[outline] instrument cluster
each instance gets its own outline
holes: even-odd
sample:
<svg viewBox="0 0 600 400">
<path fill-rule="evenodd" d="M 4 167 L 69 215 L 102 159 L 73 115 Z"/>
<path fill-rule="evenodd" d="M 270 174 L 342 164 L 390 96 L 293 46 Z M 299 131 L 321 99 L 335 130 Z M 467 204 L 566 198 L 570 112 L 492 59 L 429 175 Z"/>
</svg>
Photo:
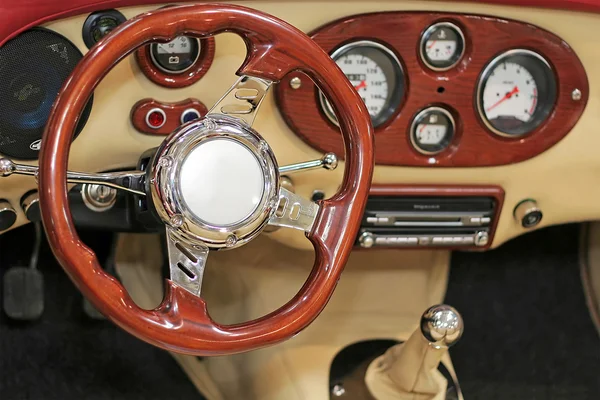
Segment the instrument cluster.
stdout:
<svg viewBox="0 0 600 400">
<path fill-rule="evenodd" d="M 312 33 L 312 38 L 326 49 L 359 93 L 371 116 L 378 144 L 376 163 L 393 165 L 452 166 L 502 165 L 527 159 L 547 149 L 569 132 L 583 110 L 587 96 L 587 80 L 579 59 L 564 41 L 549 32 L 520 22 L 458 14 L 388 12 L 355 16 L 328 24 Z M 330 134 L 337 129 L 337 118 L 327 99 L 305 76 L 296 73 L 289 85 L 281 84 L 278 90 L 278 102 L 287 123 L 296 133 L 312 145 L 324 151 L 340 151 L 341 144 Z M 311 90 L 316 94 L 316 104 L 306 92 Z M 519 143 L 524 144 L 522 152 L 516 151 Z M 492 154 L 507 150 L 505 156 Z M 309 109 L 315 104 L 318 112 Z"/>
</svg>

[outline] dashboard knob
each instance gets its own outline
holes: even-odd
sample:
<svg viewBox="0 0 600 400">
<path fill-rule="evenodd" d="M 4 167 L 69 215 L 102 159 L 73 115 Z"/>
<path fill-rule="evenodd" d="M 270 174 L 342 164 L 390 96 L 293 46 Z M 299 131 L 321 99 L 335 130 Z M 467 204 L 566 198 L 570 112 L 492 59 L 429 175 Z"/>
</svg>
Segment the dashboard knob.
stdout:
<svg viewBox="0 0 600 400">
<path fill-rule="evenodd" d="M 0 232 L 9 228 L 15 223 L 17 216 L 15 209 L 11 205 L 8 201 L 4 200 L 0 200 Z"/>
<path fill-rule="evenodd" d="M 513 215 L 516 221 L 521 224 L 522 228 L 530 228 L 535 226 L 539 224 L 543 217 L 543 214 L 541 210 L 538 206 L 536 201 L 531 199 L 527 199 L 522 201 L 515 207 Z"/>
<path fill-rule="evenodd" d="M 374 245 L 375 241 L 372 233 L 368 232 L 365 232 L 360 235 L 359 239 L 359 243 L 361 247 L 366 248 L 370 248 Z"/>
<path fill-rule="evenodd" d="M 21 208 L 30 222 L 37 222 L 41 221 L 41 214 L 39 202 L 39 195 L 37 191 L 32 191 L 24 196 L 21 200 Z"/>
<path fill-rule="evenodd" d="M 489 240 L 489 236 L 488 232 L 484 231 L 480 231 L 476 233 L 475 238 L 475 245 L 478 246 L 485 246 L 488 244 Z"/>
</svg>

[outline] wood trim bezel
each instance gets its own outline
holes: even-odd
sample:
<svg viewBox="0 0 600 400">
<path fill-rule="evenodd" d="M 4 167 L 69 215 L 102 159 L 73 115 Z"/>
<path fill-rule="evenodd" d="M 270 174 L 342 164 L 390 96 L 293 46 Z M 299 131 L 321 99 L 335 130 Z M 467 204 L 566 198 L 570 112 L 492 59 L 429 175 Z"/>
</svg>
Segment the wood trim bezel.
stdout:
<svg viewBox="0 0 600 400">
<path fill-rule="evenodd" d="M 135 51 L 136 60 L 141 70 L 147 78 L 158 85 L 169 88 L 181 88 L 189 86 L 199 81 L 208 71 L 213 62 L 215 51 L 215 40 L 213 36 L 199 40 L 200 46 L 200 52 L 198 58 L 190 68 L 178 74 L 170 74 L 160 70 L 152 61 L 150 52 L 151 46 L 149 44 L 139 48 Z"/>
<path fill-rule="evenodd" d="M 561 38 L 541 28 L 517 21 L 466 14 L 419 12 L 382 12 L 356 15 L 338 20 L 317 29 L 310 35 L 327 53 L 348 41 L 367 39 L 386 44 L 399 56 L 405 70 L 407 86 L 402 108 L 390 121 L 376 128 L 376 163 L 382 165 L 432 167 L 475 167 L 505 165 L 524 161 L 538 155 L 552 147 L 566 136 L 578 121 L 586 106 L 589 93 L 587 75 L 577 55 Z M 501 137 L 487 128 L 478 113 L 476 102 L 477 82 L 486 65 L 498 55 L 508 50 L 517 48 L 533 50 L 547 59 L 558 79 L 556 105 L 547 120 L 530 133 L 516 138 Z M 340 154 L 342 149 L 339 131 L 323 114 L 317 101 L 318 94 L 312 82 L 300 72 L 292 72 L 281 81 L 276 90 L 276 99 L 284 120 L 295 133 L 312 147 L 324 152 L 334 152 Z M 409 131 L 413 117 L 420 110 L 432 105 L 445 106 L 452 110 L 461 129 L 449 148 L 435 155 L 426 155 L 417 151 L 411 144 Z M 448 71 L 434 71 L 426 67 L 419 57 L 420 36 L 429 26 L 438 22 L 452 22 L 460 28 L 465 36 L 465 53 L 456 66 Z M 297 90 L 290 87 L 290 80 L 297 77 L 301 79 L 302 85 Z M 580 100 L 574 100 L 571 93 L 578 88 L 582 94 Z"/>
<path fill-rule="evenodd" d="M 131 121 L 134 127 L 141 133 L 152 135 L 168 135 L 181 125 L 181 115 L 185 110 L 192 109 L 196 110 L 202 118 L 207 112 L 207 107 L 199 100 L 190 98 L 176 103 L 165 103 L 149 98 L 138 101 L 133 107 L 131 113 Z M 146 122 L 146 116 L 149 110 L 158 108 L 165 112 L 166 118 L 164 125 L 157 129 L 151 128 Z"/>
</svg>

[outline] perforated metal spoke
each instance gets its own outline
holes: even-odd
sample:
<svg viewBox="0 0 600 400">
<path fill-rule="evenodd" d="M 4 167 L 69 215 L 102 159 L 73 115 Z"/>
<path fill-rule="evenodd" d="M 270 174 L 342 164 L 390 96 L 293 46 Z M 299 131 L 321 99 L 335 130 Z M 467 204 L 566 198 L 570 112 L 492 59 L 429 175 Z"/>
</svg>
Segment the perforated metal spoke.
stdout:
<svg viewBox="0 0 600 400">
<path fill-rule="evenodd" d="M 187 241 L 179 237 L 172 228 L 168 227 L 166 229 L 168 247 L 168 254 L 171 280 L 194 295 L 199 296 L 201 292 L 201 288 L 204 270 L 209 251 L 208 247 L 203 245 L 191 244 Z"/>
<path fill-rule="evenodd" d="M 292 192 L 284 188 L 280 188 L 278 205 L 276 210 L 271 216 L 269 220 L 269 225 L 285 227 L 302 230 L 308 233 L 312 228 L 319 210 L 319 205 Z"/>
<path fill-rule="evenodd" d="M 248 76 L 241 76 L 236 82 L 214 106 L 208 111 L 207 116 L 214 115 L 225 115 L 237 118 L 252 126 L 258 110 L 268 91 L 272 84 L 272 81 Z"/>
</svg>

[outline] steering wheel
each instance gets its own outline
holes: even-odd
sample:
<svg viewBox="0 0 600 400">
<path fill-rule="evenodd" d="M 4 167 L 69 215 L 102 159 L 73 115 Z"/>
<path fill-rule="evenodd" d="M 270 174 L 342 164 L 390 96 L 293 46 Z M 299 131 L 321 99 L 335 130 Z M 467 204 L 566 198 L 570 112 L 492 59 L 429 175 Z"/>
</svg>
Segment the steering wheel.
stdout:
<svg viewBox="0 0 600 400">
<path fill-rule="evenodd" d="M 201 356 L 233 354 L 270 345 L 291 337 L 310 324 L 324 308 L 333 292 L 352 249 L 366 203 L 373 169 L 373 128 L 365 104 L 330 56 L 302 32 L 285 22 L 267 14 L 248 8 L 230 5 L 205 4 L 170 7 L 135 17 L 112 32 L 88 52 L 65 83 L 54 106 L 43 137 L 40 159 L 39 188 L 42 216 L 49 243 L 56 257 L 73 282 L 98 310 L 122 328 L 141 339 L 166 350 Z M 239 78 L 204 118 L 182 126 L 165 139 L 145 171 L 122 175 L 121 185 L 145 197 L 148 205 L 165 224 L 170 270 L 163 302 L 155 310 L 143 310 L 136 305 L 119 282 L 103 271 L 94 252 L 82 243 L 75 230 L 67 198 L 67 164 L 70 145 L 78 119 L 88 99 L 102 78 L 121 60 L 139 47 L 154 41 L 167 42 L 182 34 L 202 38 L 223 32 L 233 32 L 241 36 L 247 45 L 246 59 L 237 72 Z M 337 115 L 345 145 L 345 169 L 343 182 L 337 194 L 327 200 L 314 203 L 280 187 L 277 161 L 269 145 L 252 127 L 255 116 L 270 87 L 292 70 L 301 70 L 313 80 L 330 101 Z M 314 246 L 315 262 L 307 281 L 295 296 L 279 309 L 256 320 L 228 326 L 218 324 L 210 318 L 205 301 L 200 297 L 203 270 L 210 250 L 232 249 L 247 243 L 258 235 L 268 224 L 303 230 Z"/>
</svg>

